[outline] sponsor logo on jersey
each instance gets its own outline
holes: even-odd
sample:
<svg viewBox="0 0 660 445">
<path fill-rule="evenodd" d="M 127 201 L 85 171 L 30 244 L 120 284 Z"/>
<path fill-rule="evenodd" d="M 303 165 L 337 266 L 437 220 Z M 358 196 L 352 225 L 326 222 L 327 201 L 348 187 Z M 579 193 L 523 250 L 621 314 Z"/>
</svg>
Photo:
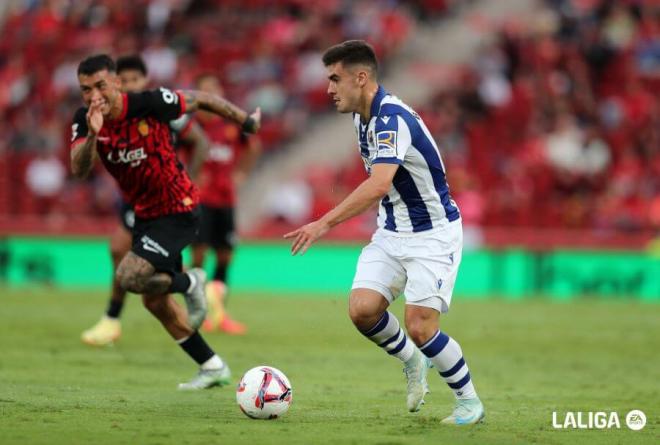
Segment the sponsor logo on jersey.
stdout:
<svg viewBox="0 0 660 445">
<path fill-rule="evenodd" d="M 143 137 L 146 137 L 149 133 L 149 127 L 146 121 L 145 120 L 141 120 L 138 124 L 138 130 L 139 134 Z"/>
<path fill-rule="evenodd" d="M 126 163 L 133 167 L 140 165 L 141 161 L 147 159 L 147 156 L 145 152 L 143 147 L 131 150 L 123 149 L 109 152 L 107 156 L 107 160 L 111 163 L 116 164 Z"/>
</svg>

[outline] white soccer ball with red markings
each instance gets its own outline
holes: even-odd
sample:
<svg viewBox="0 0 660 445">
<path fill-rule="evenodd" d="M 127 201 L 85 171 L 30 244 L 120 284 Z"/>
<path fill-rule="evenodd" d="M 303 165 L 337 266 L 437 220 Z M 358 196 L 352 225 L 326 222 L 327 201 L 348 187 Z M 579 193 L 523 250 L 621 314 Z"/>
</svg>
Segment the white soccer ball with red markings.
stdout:
<svg viewBox="0 0 660 445">
<path fill-rule="evenodd" d="M 239 382 L 236 394 L 237 402 L 242 412 L 247 416 L 253 419 L 275 419 L 283 415 L 288 410 L 292 400 L 292 387 L 287 377 L 279 370 L 270 366 L 258 366 L 247 371 Z"/>
</svg>

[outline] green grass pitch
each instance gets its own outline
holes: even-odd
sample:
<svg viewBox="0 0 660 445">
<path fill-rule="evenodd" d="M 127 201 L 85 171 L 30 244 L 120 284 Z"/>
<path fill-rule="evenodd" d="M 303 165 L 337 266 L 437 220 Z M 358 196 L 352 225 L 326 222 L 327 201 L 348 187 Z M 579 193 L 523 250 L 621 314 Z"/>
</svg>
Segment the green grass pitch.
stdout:
<svg viewBox="0 0 660 445">
<path fill-rule="evenodd" d="M 94 349 L 79 343 L 80 332 L 96 321 L 106 302 L 102 293 L 69 293 L 45 288 L 19 291 L 0 288 L 0 444 L 338 444 L 601 444 L 627 444 L 660 443 L 659 425 L 660 403 L 659 309 L 658 305 L 588 300 L 570 303 L 552 303 L 537 298 L 514 303 L 500 300 L 464 301 L 457 297 L 450 312 L 442 321 L 443 328 L 460 342 L 487 411 L 486 423 L 462 430 L 441 425 L 438 420 L 450 412 L 453 396 L 437 374 L 430 373 L 431 394 L 421 412 L 412 414 L 405 410 L 405 382 L 399 363 L 357 334 L 347 317 L 345 300 L 234 295 L 230 305 L 236 317 L 249 323 L 250 331 L 246 337 L 206 336 L 211 344 L 231 365 L 236 383 L 244 371 L 261 363 L 278 367 L 288 375 L 294 388 L 293 405 L 285 417 L 271 422 L 246 419 L 235 404 L 235 386 L 194 393 L 176 392 L 176 383 L 192 376 L 197 369 L 132 296 L 124 312 L 124 336 L 114 348 Z M 565 415 L 566 411 L 618 411 L 622 424 L 619 430 L 555 430 L 552 426 L 552 411 Z M 648 419 L 646 427 L 637 433 L 626 428 L 624 416 L 631 409 L 643 409 Z M 403 305 L 398 301 L 393 310 L 400 316 Z"/>
</svg>

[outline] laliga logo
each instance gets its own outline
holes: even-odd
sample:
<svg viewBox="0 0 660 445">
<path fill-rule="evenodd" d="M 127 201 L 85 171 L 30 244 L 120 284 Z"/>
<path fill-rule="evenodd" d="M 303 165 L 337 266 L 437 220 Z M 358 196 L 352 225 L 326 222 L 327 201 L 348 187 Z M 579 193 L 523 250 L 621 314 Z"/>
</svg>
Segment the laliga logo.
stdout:
<svg viewBox="0 0 660 445">
<path fill-rule="evenodd" d="M 559 422 L 557 412 L 552 412 L 552 424 L 554 429 L 566 429 L 570 428 L 577 429 L 602 429 L 621 428 L 619 416 L 617 412 L 572 412 L 568 411 L 564 417 L 563 422 Z M 646 421 L 646 416 L 641 410 L 632 410 L 625 416 L 626 424 L 631 430 L 638 431 L 644 428 Z"/>
</svg>

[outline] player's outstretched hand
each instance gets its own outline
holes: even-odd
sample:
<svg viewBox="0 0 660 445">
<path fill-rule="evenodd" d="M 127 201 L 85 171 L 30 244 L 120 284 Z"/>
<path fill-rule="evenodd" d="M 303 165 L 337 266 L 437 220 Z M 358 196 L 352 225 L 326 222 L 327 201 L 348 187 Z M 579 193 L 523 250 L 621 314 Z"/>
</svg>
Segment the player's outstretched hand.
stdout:
<svg viewBox="0 0 660 445">
<path fill-rule="evenodd" d="M 295 230 L 284 235 L 285 239 L 293 239 L 291 250 L 292 255 L 296 255 L 297 253 L 304 254 L 314 241 L 315 241 L 327 233 L 330 228 L 327 224 L 321 221 L 314 221 Z"/>
<path fill-rule="evenodd" d="M 88 128 L 91 134 L 96 135 L 99 133 L 103 125 L 103 116 L 101 110 L 102 100 L 98 100 L 91 103 L 86 116 Z"/>
</svg>

